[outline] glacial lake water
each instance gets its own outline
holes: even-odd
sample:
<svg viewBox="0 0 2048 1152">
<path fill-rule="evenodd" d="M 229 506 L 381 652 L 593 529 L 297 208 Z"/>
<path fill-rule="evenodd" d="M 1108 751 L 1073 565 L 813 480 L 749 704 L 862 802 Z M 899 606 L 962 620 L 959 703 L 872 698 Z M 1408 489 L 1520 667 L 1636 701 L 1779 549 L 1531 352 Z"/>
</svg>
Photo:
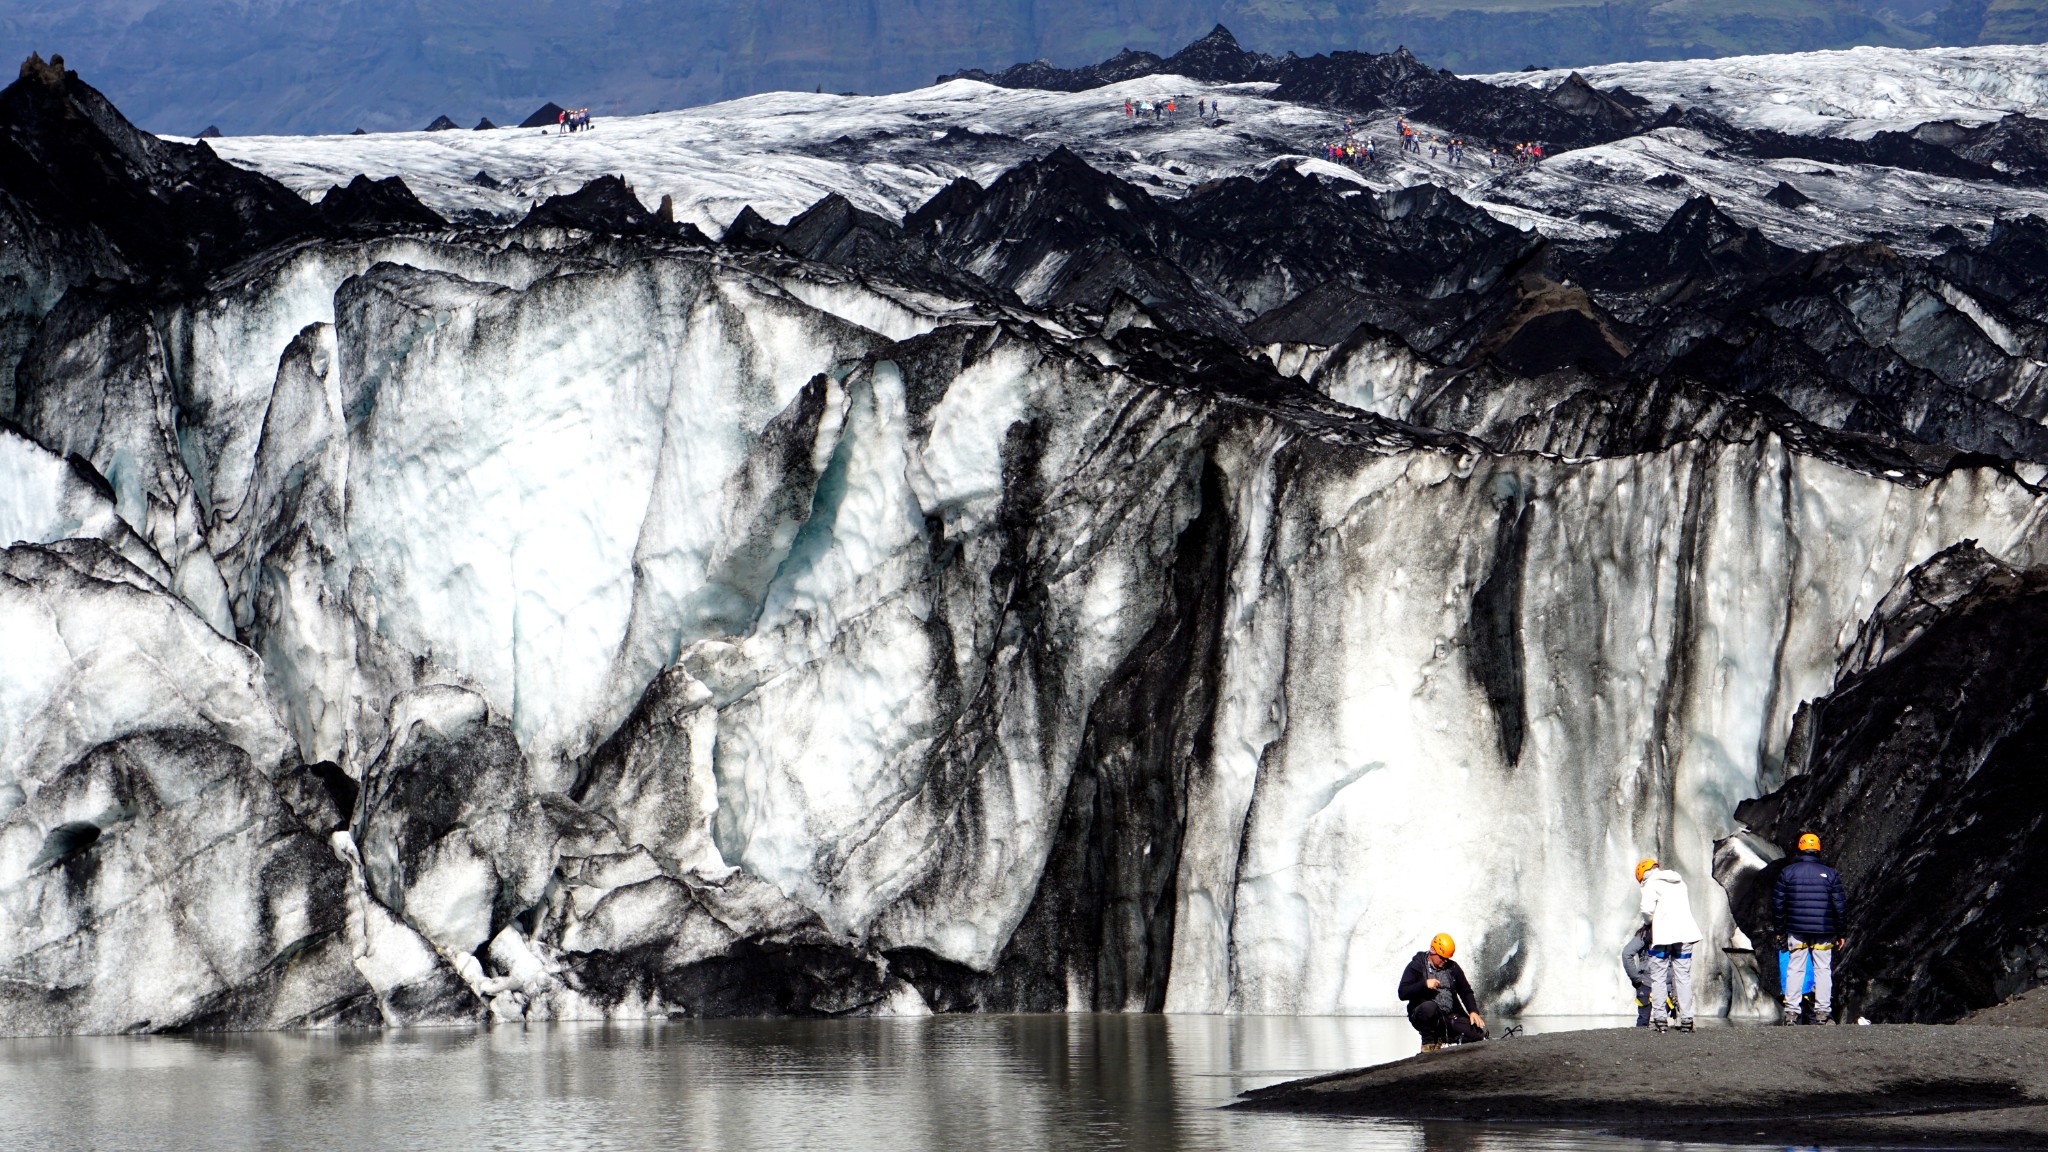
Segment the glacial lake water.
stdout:
<svg viewBox="0 0 2048 1152">
<path fill-rule="evenodd" d="M 51 1152 L 448 1149 L 483 1150 L 798 1150 L 917 1152 L 942 1149 L 1339 1150 L 1430 1152 L 1553 1149 L 1641 1152 L 1686 1148 L 1571 1131 L 1313 1118 L 1222 1111 L 1239 1092 L 1281 1080 L 1402 1058 L 1414 1052 L 1416 1039 L 1401 1019 L 1071 1015 L 803 1021 L 727 1020 L 634 1025 L 571 1024 L 462 1030 L 0 1040 L 0 1148 Z M 1613 1026 L 1626 1020 L 1525 1020 L 1529 1032 Z"/>
</svg>

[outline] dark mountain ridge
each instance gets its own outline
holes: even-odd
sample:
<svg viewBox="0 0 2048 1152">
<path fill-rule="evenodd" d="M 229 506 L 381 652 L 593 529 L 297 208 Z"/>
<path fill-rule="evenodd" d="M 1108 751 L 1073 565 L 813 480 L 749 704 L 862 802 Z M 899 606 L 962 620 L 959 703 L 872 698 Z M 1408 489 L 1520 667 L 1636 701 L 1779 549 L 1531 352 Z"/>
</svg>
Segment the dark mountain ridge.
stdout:
<svg viewBox="0 0 2048 1152">
<path fill-rule="evenodd" d="M 308 204 L 275 182 L 222 161 L 204 144 L 185 145 L 166 141 L 135 128 L 98 92 L 65 68 L 61 56 L 46 62 L 32 55 L 22 66 L 19 78 L 0 92 L 0 171 L 16 211 L 78 247 L 108 256 L 133 269 L 197 274 L 310 229 L 315 217 Z"/>
</svg>

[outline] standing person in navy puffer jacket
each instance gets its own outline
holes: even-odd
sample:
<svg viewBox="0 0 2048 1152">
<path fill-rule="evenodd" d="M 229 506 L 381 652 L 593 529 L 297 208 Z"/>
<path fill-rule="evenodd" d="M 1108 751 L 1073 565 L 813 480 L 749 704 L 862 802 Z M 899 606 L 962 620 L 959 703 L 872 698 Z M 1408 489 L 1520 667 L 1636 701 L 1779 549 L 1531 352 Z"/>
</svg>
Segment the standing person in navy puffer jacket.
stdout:
<svg viewBox="0 0 2048 1152">
<path fill-rule="evenodd" d="M 1816 834 L 1804 833 L 1798 840 L 1799 857 L 1786 866 L 1777 880 L 1772 895 L 1772 920 L 1783 937 L 1790 960 L 1784 986 L 1784 1016 L 1780 1024 L 1797 1024 L 1809 963 L 1814 972 L 1816 1023 L 1832 1026 L 1832 962 L 1834 953 L 1845 944 L 1846 920 L 1846 897 L 1838 872 L 1820 860 L 1821 842 Z"/>
</svg>

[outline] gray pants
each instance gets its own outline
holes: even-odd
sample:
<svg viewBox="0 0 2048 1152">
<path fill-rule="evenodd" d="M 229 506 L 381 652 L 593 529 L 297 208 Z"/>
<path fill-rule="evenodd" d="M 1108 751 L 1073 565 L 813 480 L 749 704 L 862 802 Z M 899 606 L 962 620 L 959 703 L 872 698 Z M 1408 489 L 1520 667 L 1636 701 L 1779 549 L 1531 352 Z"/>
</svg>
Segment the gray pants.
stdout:
<svg viewBox="0 0 2048 1152">
<path fill-rule="evenodd" d="M 1648 952 L 1651 1019 L 1653 1023 L 1662 1023 L 1668 1019 L 1668 1000 L 1676 1000 L 1680 1024 L 1694 1020 L 1694 1004 L 1691 974 L 1693 943 L 1652 947 Z"/>
<path fill-rule="evenodd" d="M 1787 1018 L 1797 1021 L 1800 1011 L 1800 1003 L 1807 977 L 1808 962 L 1812 963 L 1816 1021 L 1832 1018 L 1832 941 L 1811 941 L 1795 935 L 1787 935 L 1788 964 L 1784 992 L 1784 1008 Z"/>
</svg>

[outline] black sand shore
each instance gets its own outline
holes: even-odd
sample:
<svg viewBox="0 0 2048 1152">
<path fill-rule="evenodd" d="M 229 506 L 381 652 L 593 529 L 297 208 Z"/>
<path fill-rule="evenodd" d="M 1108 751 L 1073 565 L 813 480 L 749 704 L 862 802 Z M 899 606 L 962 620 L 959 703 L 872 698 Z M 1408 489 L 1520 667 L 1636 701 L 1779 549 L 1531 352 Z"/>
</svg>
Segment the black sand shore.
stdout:
<svg viewBox="0 0 2048 1152">
<path fill-rule="evenodd" d="M 1598 1128 L 1632 1135 L 1748 1143 L 1828 1143 L 1891 1147 L 2048 1148 L 2048 1029 L 1890 1025 L 1869 1027 L 1717 1028 L 1690 1035 L 1619 1029 L 1520 1037 L 1424 1054 L 1389 1065 L 1286 1083 L 1247 1093 L 1238 1108 L 1413 1119 L 1513 1122 Z"/>
</svg>

